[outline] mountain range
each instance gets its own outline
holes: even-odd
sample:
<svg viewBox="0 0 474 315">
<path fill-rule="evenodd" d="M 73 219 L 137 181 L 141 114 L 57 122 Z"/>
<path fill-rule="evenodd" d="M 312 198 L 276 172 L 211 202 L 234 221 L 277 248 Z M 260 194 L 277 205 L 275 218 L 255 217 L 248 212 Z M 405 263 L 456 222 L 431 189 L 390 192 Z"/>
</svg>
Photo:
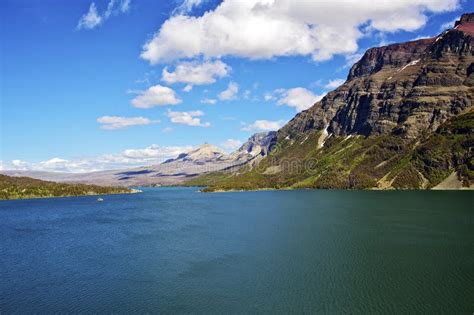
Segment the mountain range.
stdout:
<svg viewBox="0 0 474 315">
<path fill-rule="evenodd" d="M 276 133 L 275 131 L 257 133 L 252 136 L 237 150 L 230 154 L 228 154 L 219 147 L 206 143 L 188 152 L 183 153 L 172 159 L 167 160 L 159 164 L 127 169 L 102 171 L 86 173 L 69 173 L 34 171 L 2 171 L 3 174 L 11 176 L 25 176 L 37 179 L 59 182 L 91 184 L 107 186 L 132 186 L 155 185 L 178 185 L 201 174 L 226 170 L 232 170 L 240 168 L 246 165 L 254 165 L 269 153 L 271 146 L 276 142 Z"/>
<path fill-rule="evenodd" d="M 208 191 L 225 190 L 287 188 L 387 189 L 455 189 L 472 188 L 474 184 L 474 12 L 463 15 L 454 27 L 434 37 L 369 49 L 351 68 L 346 81 L 308 109 L 299 113 L 278 131 L 255 134 L 235 152 L 228 154 L 216 146 L 206 144 L 156 165 L 127 169 L 78 174 L 19 171 L 3 171 L 6 175 L 31 177 L 45 180 L 125 186 L 154 185 L 204 185 Z"/>
<path fill-rule="evenodd" d="M 468 188 L 473 186 L 474 176 L 473 150 L 474 146 L 474 39 L 474 13 L 464 14 L 454 27 L 435 37 L 369 49 L 351 68 L 345 83 L 308 109 L 298 114 L 277 132 L 276 144 L 268 156 L 260 162 L 257 168 L 244 167 L 237 173 L 222 172 L 204 175 L 187 183 L 191 185 L 206 185 L 208 190 L 287 188 L 393 189 Z"/>
</svg>

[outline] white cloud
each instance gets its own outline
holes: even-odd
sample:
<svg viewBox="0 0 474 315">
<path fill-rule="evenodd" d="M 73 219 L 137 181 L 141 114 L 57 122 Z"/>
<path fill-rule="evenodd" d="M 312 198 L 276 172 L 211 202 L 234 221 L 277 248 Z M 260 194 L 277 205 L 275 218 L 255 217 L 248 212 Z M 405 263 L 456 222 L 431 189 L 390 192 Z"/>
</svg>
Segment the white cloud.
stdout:
<svg viewBox="0 0 474 315">
<path fill-rule="evenodd" d="M 101 15 L 98 13 L 97 8 L 94 2 L 90 3 L 89 11 L 81 17 L 77 25 L 77 29 L 92 29 L 102 24 L 113 15 L 116 15 L 120 13 L 124 13 L 129 11 L 130 5 L 130 0 L 110 0 L 104 13 Z"/>
<path fill-rule="evenodd" d="M 192 90 L 193 86 L 194 85 L 188 84 L 182 89 L 184 92 L 190 92 Z"/>
<path fill-rule="evenodd" d="M 205 0 L 184 0 L 182 3 L 182 4 L 174 11 L 180 14 L 183 14 L 191 12 L 195 7 L 199 7 Z"/>
<path fill-rule="evenodd" d="M 68 171 L 70 167 L 78 167 L 80 163 L 74 162 L 59 158 L 56 157 L 49 160 L 40 162 L 35 168 L 47 171 Z"/>
<path fill-rule="evenodd" d="M 121 157 L 133 159 L 139 159 L 139 160 L 152 158 L 155 159 L 162 159 L 176 156 L 184 152 L 182 147 L 161 147 L 157 145 L 152 145 L 143 149 L 129 149 L 122 152 Z M 192 148 L 187 146 L 186 150 L 190 150 Z"/>
<path fill-rule="evenodd" d="M 141 117 L 131 117 L 109 116 L 103 116 L 96 119 L 101 125 L 100 129 L 111 130 L 122 129 L 133 126 L 142 125 L 146 125 L 155 124 L 161 122 L 158 120 L 151 120 L 147 118 Z"/>
<path fill-rule="evenodd" d="M 119 169 L 157 164 L 171 158 L 176 158 L 179 154 L 192 150 L 193 146 L 178 146 L 164 147 L 154 144 L 145 148 L 139 149 L 128 149 L 116 154 L 109 154 L 71 159 L 64 159 L 56 157 L 51 159 L 35 163 L 30 163 L 18 160 L 14 160 L 9 163 L 3 165 L 5 170 L 20 170 L 41 171 L 64 172 L 80 173 L 87 172 L 104 170 Z"/>
<path fill-rule="evenodd" d="M 128 12 L 130 8 L 130 4 L 131 0 L 122 0 L 121 4 L 120 5 L 120 11 L 123 13 Z"/>
<path fill-rule="evenodd" d="M 92 29 L 99 25 L 102 21 L 102 17 L 98 14 L 96 6 L 94 2 L 92 2 L 89 7 L 89 11 L 81 17 L 78 23 L 77 28 L 78 29 Z"/>
<path fill-rule="evenodd" d="M 134 107 L 141 108 L 151 108 L 155 106 L 174 105 L 181 103 L 181 99 L 179 99 L 174 90 L 168 87 L 163 86 L 159 85 L 155 85 L 142 92 L 139 96 L 135 97 L 131 102 Z"/>
<path fill-rule="evenodd" d="M 369 32 L 373 30 L 382 32 L 413 31 L 425 25 L 429 14 L 457 9 L 459 0 L 400 0 L 384 1 L 362 0 L 323 0 L 305 1 L 283 0 L 225 0 L 215 8 L 197 17 L 182 14 L 174 15 L 164 22 L 154 37 L 143 46 L 141 57 L 153 63 L 179 59 L 200 57 L 209 58 L 220 58 L 228 55 L 254 59 L 267 59 L 275 57 L 296 55 L 311 56 L 313 60 L 320 61 L 329 59 L 336 54 L 354 54 L 358 49 L 358 40 L 364 36 L 364 32 Z"/>
<path fill-rule="evenodd" d="M 330 89 L 334 89 L 338 87 L 344 83 L 345 81 L 345 79 L 332 79 L 334 80 L 329 80 L 329 81 L 325 86 L 325 88 Z"/>
<path fill-rule="evenodd" d="M 264 94 L 264 99 L 266 102 L 274 100 L 275 98 L 273 94 L 274 93 L 268 92 Z"/>
<path fill-rule="evenodd" d="M 205 98 L 200 101 L 200 102 L 204 104 L 208 104 L 212 105 L 216 104 L 217 100 L 215 99 Z"/>
<path fill-rule="evenodd" d="M 363 57 L 363 54 L 361 53 L 353 53 L 355 54 L 346 55 L 345 57 L 346 63 L 344 67 L 344 68 L 348 68 L 351 67 Z"/>
<path fill-rule="evenodd" d="M 456 18 L 452 20 L 442 24 L 440 27 L 440 31 L 444 31 L 448 29 L 453 28 L 455 23 L 458 19 L 459 18 Z"/>
<path fill-rule="evenodd" d="M 197 110 L 198 111 L 180 112 L 176 112 L 169 110 L 168 109 L 167 115 L 170 119 L 171 122 L 177 124 L 181 124 L 191 126 L 205 127 L 209 127 L 210 123 L 208 122 L 202 123 L 200 117 L 204 115 L 205 114 L 201 111 Z"/>
<path fill-rule="evenodd" d="M 232 100 L 236 98 L 236 94 L 238 93 L 239 89 L 239 88 L 238 84 L 234 82 L 230 82 L 228 85 L 227 89 L 221 92 L 218 96 L 220 100 Z"/>
<path fill-rule="evenodd" d="M 282 127 L 285 122 L 282 120 L 275 121 L 263 120 L 257 120 L 253 123 L 244 125 L 241 130 L 246 131 L 252 131 L 256 130 L 267 131 L 272 131 L 277 130 Z"/>
<path fill-rule="evenodd" d="M 230 73 L 231 69 L 228 65 L 219 60 L 213 61 L 215 62 L 210 61 L 199 63 L 195 61 L 189 62 L 182 62 L 178 64 L 172 72 L 168 71 L 168 67 L 165 67 L 162 72 L 162 81 L 171 84 L 179 82 L 186 83 L 192 88 L 192 85 L 201 85 L 215 83 L 217 78 L 222 78 L 226 76 Z"/>
<path fill-rule="evenodd" d="M 285 90 L 281 89 L 275 91 L 275 93 L 279 95 L 279 98 L 277 102 L 278 105 L 286 105 L 290 107 L 294 107 L 297 112 L 307 109 L 314 105 L 314 103 L 320 100 L 324 95 L 317 95 L 310 91 L 304 88 L 300 87 Z"/>
<path fill-rule="evenodd" d="M 169 127 L 165 127 L 167 128 L 163 128 L 162 131 L 164 133 L 169 133 L 173 131 L 173 128 Z"/>
<path fill-rule="evenodd" d="M 16 159 L 11 161 L 11 165 L 17 170 L 28 170 L 29 165 L 28 164 L 26 161 L 24 161 Z"/>
<path fill-rule="evenodd" d="M 239 140 L 233 139 L 227 139 L 222 145 L 225 149 L 232 150 L 239 148 L 242 144 L 243 143 Z"/>
<path fill-rule="evenodd" d="M 410 39 L 410 41 L 414 41 L 424 39 L 428 39 L 434 37 L 431 35 L 420 35 L 412 39 Z"/>
</svg>

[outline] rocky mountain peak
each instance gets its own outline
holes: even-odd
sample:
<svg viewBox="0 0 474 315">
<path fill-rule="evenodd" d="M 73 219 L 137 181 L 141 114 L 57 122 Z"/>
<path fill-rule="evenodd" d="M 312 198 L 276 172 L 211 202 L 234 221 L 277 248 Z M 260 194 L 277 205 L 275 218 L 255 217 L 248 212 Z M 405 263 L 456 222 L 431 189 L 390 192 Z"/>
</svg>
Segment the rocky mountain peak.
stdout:
<svg viewBox="0 0 474 315">
<path fill-rule="evenodd" d="M 419 58 L 435 40 L 435 38 L 428 38 L 409 42 L 393 44 L 386 46 L 372 48 L 368 49 L 360 60 L 353 65 L 349 73 L 347 80 L 350 80 L 359 77 L 370 75 L 379 71 L 386 66 L 399 67 Z"/>
<path fill-rule="evenodd" d="M 221 158 L 226 156 L 226 155 L 225 151 L 220 148 L 216 146 L 211 144 L 206 143 L 201 145 L 197 148 L 187 153 L 187 154 L 186 158 L 189 159 L 193 160 L 210 159 L 216 159 Z"/>
<path fill-rule="evenodd" d="M 369 49 L 351 69 L 346 82 L 334 91 L 330 92 L 320 101 L 307 110 L 298 114 L 286 125 L 278 131 L 278 139 L 292 139 L 299 134 L 317 130 L 325 130 L 332 135 L 349 135 L 353 134 L 365 136 L 387 134 L 396 134 L 403 138 L 416 138 L 426 133 L 433 132 L 444 122 L 450 118 L 461 113 L 474 104 L 474 37 L 471 32 L 474 28 L 473 14 L 465 14 L 453 29 L 446 31 L 435 37 Z"/>
<path fill-rule="evenodd" d="M 196 162 L 200 163 L 209 162 L 225 159 L 228 157 L 224 150 L 212 144 L 204 143 L 198 147 L 188 152 L 182 153 L 176 158 L 167 160 L 162 164 L 166 164 L 174 162 Z"/>
<path fill-rule="evenodd" d="M 274 144 L 276 143 L 277 133 L 276 131 L 270 131 L 268 132 L 263 132 L 257 133 L 253 135 L 236 151 L 232 153 L 230 157 L 234 160 L 238 161 L 242 161 L 246 160 L 251 159 L 258 156 L 266 156 L 271 150 Z"/>
<path fill-rule="evenodd" d="M 474 13 L 466 13 L 462 15 L 459 21 L 456 21 L 455 26 L 456 27 L 457 25 L 469 23 L 474 23 Z"/>
<path fill-rule="evenodd" d="M 456 21 L 454 29 L 465 32 L 473 36 L 474 36 L 474 13 L 468 13 L 462 15 L 459 21 Z"/>
</svg>

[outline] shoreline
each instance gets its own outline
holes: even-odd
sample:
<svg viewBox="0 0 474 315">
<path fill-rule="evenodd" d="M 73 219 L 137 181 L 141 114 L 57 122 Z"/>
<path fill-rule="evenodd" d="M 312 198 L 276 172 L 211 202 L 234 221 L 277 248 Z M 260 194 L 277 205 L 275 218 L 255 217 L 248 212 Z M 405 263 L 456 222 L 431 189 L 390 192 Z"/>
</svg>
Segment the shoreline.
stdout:
<svg viewBox="0 0 474 315">
<path fill-rule="evenodd" d="M 327 190 L 340 191 L 375 191 L 379 192 L 390 191 L 396 192 L 405 191 L 443 191 L 441 192 L 450 191 L 474 191 L 474 187 L 467 187 L 455 189 L 438 189 L 440 188 L 435 189 L 431 188 L 432 189 L 379 189 L 375 188 L 367 189 L 334 189 L 328 188 L 330 189 L 312 188 L 293 188 L 289 187 L 287 188 L 270 188 L 244 189 L 228 189 L 230 190 L 219 189 L 211 191 L 203 191 L 203 189 L 199 190 L 199 192 L 208 193 L 218 193 L 235 192 L 233 193 L 240 192 L 247 192 L 270 191 L 279 191 L 302 190 L 322 190 L 329 191 Z M 190 187 L 188 186 L 182 186 L 185 187 Z"/>
<path fill-rule="evenodd" d="M 20 198 L 4 199 L 0 199 L 0 202 L 5 201 L 25 200 L 46 199 L 66 198 L 79 197 L 98 196 L 119 195 L 125 195 L 141 193 L 144 191 L 137 189 L 130 189 L 130 192 L 112 193 L 97 193 L 89 194 L 75 195 L 55 196 L 42 196 L 34 197 Z"/>
</svg>

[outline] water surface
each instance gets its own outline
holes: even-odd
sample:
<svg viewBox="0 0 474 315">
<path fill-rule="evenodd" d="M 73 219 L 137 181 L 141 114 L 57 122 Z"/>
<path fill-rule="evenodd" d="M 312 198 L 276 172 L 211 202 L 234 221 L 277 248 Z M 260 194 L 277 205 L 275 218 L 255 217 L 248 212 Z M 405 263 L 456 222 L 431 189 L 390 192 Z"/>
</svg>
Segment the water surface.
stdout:
<svg viewBox="0 0 474 315">
<path fill-rule="evenodd" d="M 0 201 L 0 313 L 105 312 L 224 313 L 273 312 L 350 313 L 473 313 L 474 309 L 474 194 L 470 192 L 415 191 L 395 192 L 351 191 L 272 191 L 206 194 L 197 192 L 196 188 L 148 188 L 141 194 L 106 196 L 104 202 L 97 202 L 95 197 L 80 197 L 10 201 Z"/>
</svg>

